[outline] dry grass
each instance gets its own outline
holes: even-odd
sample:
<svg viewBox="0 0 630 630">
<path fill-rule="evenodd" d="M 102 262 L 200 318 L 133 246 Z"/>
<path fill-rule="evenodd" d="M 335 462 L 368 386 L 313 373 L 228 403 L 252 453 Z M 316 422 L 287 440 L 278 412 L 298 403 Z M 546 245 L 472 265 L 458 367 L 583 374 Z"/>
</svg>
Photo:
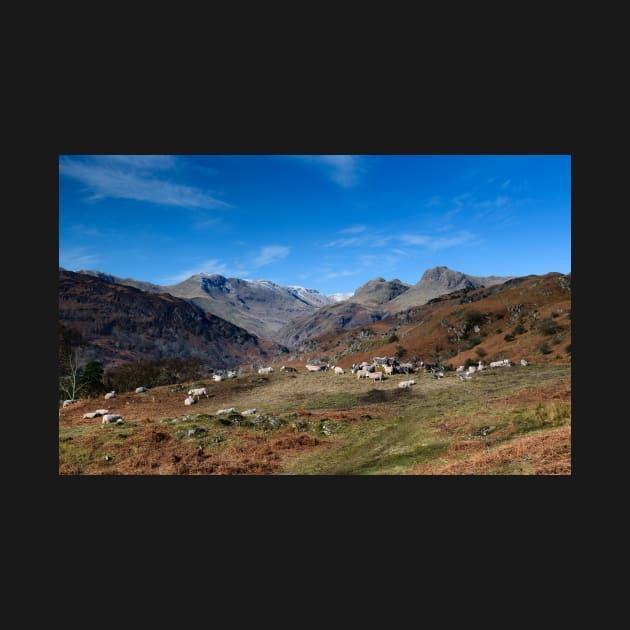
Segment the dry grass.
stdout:
<svg viewBox="0 0 630 630">
<path fill-rule="evenodd" d="M 413 472 L 417 474 L 444 475 L 526 474 L 537 475 L 571 475 L 571 426 L 564 426 L 540 433 L 512 439 L 507 443 L 494 447 L 488 446 L 491 442 L 471 441 L 452 443 L 448 455 L 466 453 L 465 459 L 454 461 L 444 460 L 420 466 Z"/>
</svg>

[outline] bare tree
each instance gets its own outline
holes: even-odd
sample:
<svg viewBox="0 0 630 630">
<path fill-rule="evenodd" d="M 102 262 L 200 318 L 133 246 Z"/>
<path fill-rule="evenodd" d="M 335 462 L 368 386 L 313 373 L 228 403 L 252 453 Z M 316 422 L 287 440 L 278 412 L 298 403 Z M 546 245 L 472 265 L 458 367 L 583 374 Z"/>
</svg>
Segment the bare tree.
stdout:
<svg viewBox="0 0 630 630">
<path fill-rule="evenodd" d="M 79 354 L 79 349 L 75 347 L 68 354 L 66 361 L 66 365 L 65 374 L 59 376 L 59 392 L 68 399 L 77 399 L 85 387 L 81 380 L 82 369 Z"/>
</svg>

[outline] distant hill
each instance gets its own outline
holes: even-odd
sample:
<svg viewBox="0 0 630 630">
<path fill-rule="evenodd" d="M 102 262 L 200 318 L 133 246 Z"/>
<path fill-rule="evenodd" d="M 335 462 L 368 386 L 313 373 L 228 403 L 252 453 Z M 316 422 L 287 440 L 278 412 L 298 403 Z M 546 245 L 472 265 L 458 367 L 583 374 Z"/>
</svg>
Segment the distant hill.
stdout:
<svg viewBox="0 0 630 630">
<path fill-rule="evenodd" d="M 379 277 L 369 281 L 355 290 L 353 295 L 349 298 L 352 302 L 362 304 L 384 304 L 396 298 L 408 290 L 412 285 L 404 283 L 397 279 L 388 281 L 381 277 Z"/>
<path fill-rule="evenodd" d="M 87 358 L 110 363 L 168 358 L 204 358 L 211 367 L 223 368 L 255 361 L 266 361 L 269 354 L 278 354 L 281 349 L 274 343 L 261 340 L 247 331 L 184 300 L 166 293 L 155 293 L 118 283 L 113 283 L 95 276 L 60 269 L 58 285 L 59 323 L 65 328 L 79 333 L 88 343 Z"/>
<path fill-rule="evenodd" d="M 108 281 L 135 287 L 145 291 L 169 294 L 187 300 L 201 308 L 205 312 L 213 314 L 245 329 L 256 336 L 267 339 L 274 339 L 278 330 L 298 316 L 314 312 L 320 307 L 339 302 L 339 297 L 329 297 L 315 290 L 297 286 L 284 286 L 267 280 L 247 280 L 225 277 L 219 274 L 196 274 L 178 284 L 162 286 L 130 279 L 124 279 L 94 271 L 82 272 Z"/>
<path fill-rule="evenodd" d="M 438 266 L 426 270 L 420 280 L 406 291 L 395 297 L 386 305 L 387 312 L 394 312 L 426 303 L 430 300 L 453 291 L 464 289 L 473 289 L 502 283 L 513 278 L 513 276 L 495 276 L 479 277 L 452 270 L 444 266 Z"/>
<path fill-rule="evenodd" d="M 425 304 L 432 299 L 456 290 L 464 289 L 468 290 L 500 283 L 513 278 L 509 276 L 502 278 L 497 276 L 483 277 L 471 276 L 439 266 L 425 271 L 418 283 L 412 286 L 397 279 L 388 281 L 380 277 L 369 281 L 357 289 L 353 295 L 343 302 L 324 307 L 312 313 L 294 319 L 285 325 L 275 336 L 276 340 L 290 348 L 309 347 L 303 345 L 310 339 L 346 328 L 356 328 L 379 320 L 393 313 Z"/>
<path fill-rule="evenodd" d="M 300 362 L 323 356 L 337 365 L 347 367 L 376 356 L 396 356 L 403 360 L 417 359 L 456 366 L 464 364 L 467 359 L 476 363 L 481 359 L 488 362 L 502 358 L 540 364 L 571 364 L 571 275 L 552 272 L 541 276 L 535 275 L 513 278 L 505 282 L 477 288 L 463 288 L 434 298 L 427 303 L 391 314 L 387 314 L 372 323 L 364 323 L 360 328 L 320 326 L 320 336 L 308 335 L 299 339 L 299 344 L 293 344 L 289 361 Z"/>
</svg>

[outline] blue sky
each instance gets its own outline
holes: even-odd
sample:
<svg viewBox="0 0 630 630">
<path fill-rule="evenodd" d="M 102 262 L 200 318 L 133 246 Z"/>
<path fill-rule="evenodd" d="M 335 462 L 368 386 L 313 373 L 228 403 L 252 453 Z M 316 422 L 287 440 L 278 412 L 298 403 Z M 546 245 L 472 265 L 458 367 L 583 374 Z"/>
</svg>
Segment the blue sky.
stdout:
<svg viewBox="0 0 630 630">
<path fill-rule="evenodd" d="M 163 285 L 175 284 L 199 272 L 218 273 L 228 277 L 270 280 L 283 285 L 300 285 L 326 293 L 350 292 L 374 277 L 395 278 L 412 285 L 418 281 L 426 269 L 440 265 L 475 276 L 518 276 L 571 271 L 571 157 L 567 155 L 59 155 L 59 265 L 73 271 L 90 269 Z"/>
</svg>

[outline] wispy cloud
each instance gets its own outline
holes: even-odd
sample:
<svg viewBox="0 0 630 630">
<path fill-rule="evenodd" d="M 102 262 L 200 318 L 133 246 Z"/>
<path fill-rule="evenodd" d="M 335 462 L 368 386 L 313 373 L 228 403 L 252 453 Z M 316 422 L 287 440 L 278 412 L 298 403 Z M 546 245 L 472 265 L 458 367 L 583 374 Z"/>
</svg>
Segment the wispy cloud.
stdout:
<svg viewBox="0 0 630 630">
<path fill-rule="evenodd" d="M 251 273 L 247 269 L 238 267 L 233 268 L 226 264 L 221 262 L 217 259 L 210 259 L 198 263 L 194 266 L 174 275 L 165 277 L 161 280 L 161 284 L 170 285 L 180 283 L 194 275 L 203 273 L 214 274 L 219 274 L 228 277 L 237 277 L 241 278 Z"/>
<path fill-rule="evenodd" d="M 96 254 L 92 253 L 88 248 L 82 247 L 66 249 L 60 248 L 59 253 L 59 266 L 69 270 L 85 269 L 93 264 L 100 262 L 101 258 Z"/>
<path fill-rule="evenodd" d="M 233 207 L 198 188 L 172 182 L 161 171 L 167 170 L 173 167 L 175 163 L 173 156 L 61 156 L 59 160 L 59 175 L 75 179 L 85 186 L 85 190 L 90 194 L 89 200 L 98 200 L 108 198 L 126 199 L 176 207 L 215 209 Z"/>
<path fill-rule="evenodd" d="M 96 237 L 103 236 L 103 232 L 97 228 L 86 226 L 82 224 L 78 224 L 76 225 L 72 225 L 69 229 L 74 233 L 78 234 L 82 236 L 92 237 Z"/>
<path fill-rule="evenodd" d="M 427 235 L 415 234 L 404 234 L 399 237 L 401 241 L 409 245 L 418 245 L 433 251 L 468 244 L 476 239 L 475 235 L 466 231 L 462 231 L 450 237 L 432 237 Z"/>
<path fill-rule="evenodd" d="M 359 156 L 347 155 L 308 155 L 304 156 L 296 156 L 301 160 L 318 166 L 323 169 L 330 179 L 338 185 L 345 188 L 349 188 L 358 184 L 364 171 L 364 167 Z"/>
<path fill-rule="evenodd" d="M 367 229 L 365 225 L 355 225 L 338 231 L 339 234 L 355 234 L 363 232 Z"/>
<path fill-rule="evenodd" d="M 511 182 L 511 179 L 508 179 L 502 183 L 500 187 L 502 189 L 507 189 L 509 186 Z"/>
<path fill-rule="evenodd" d="M 262 266 L 267 265 L 276 261 L 285 258 L 290 252 L 290 247 L 273 245 L 274 246 L 267 246 L 261 247 L 258 256 L 255 257 L 253 262 L 255 266 L 259 267 Z"/>
<path fill-rule="evenodd" d="M 343 277 L 350 277 L 358 275 L 362 271 L 359 269 L 352 269 L 350 270 L 336 270 L 324 272 L 324 278 L 329 279 L 333 279 Z"/>
</svg>

